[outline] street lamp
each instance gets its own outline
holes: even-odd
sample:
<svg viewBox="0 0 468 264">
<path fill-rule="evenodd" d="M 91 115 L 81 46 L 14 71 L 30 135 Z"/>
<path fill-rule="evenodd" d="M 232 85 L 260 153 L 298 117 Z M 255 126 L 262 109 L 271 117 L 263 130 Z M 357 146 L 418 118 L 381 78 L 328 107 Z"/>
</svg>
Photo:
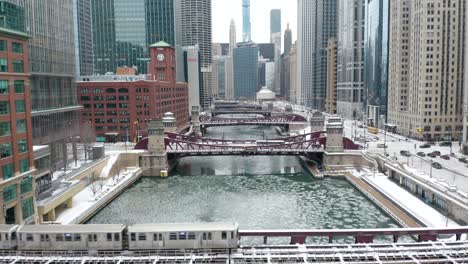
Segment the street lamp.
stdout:
<svg viewBox="0 0 468 264">
<path fill-rule="evenodd" d="M 138 130 L 137 126 L 139 122 L 138 119 L 136 122 L 135 120 L 133 124 L 134 136 L 134 141 L 136 144 L 137 136 L 137 128 Z"/>
</svg>

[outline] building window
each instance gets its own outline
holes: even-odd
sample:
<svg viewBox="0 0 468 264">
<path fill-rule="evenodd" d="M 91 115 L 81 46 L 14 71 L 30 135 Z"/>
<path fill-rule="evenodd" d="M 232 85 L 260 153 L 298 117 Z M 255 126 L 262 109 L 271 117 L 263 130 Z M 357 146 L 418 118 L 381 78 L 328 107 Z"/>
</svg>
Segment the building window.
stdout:
<svg viewBox="0 0 468 264">
<path fill-rule="evenodd" d="M 15 93 L 24 93 L 25 82 L 22 80 L 15 80 L 14 83 L 14 87 Z"/>
<path fill-rule="evenodd" d="M 32 181 L 32 177 L 30 174 L 29 176 L 25 178 L 21 181 L 20 190 L 21 188 L 21 193 L 24 194 L 32 191 L 32 186 L 33 188 Z"/>
<path fill-rule="evenodd" d="M 12 52 L 15 53 L 22 54 L 23 52 L 23 47 L 21 43 L 19 43 L 13 42 L 12 45 Z"/>
<path fill-rule="evenodd" d="M 8 72 L 8 60 L 4 58 L 0 58 L 0 72 Z"/>
<path fill-rule="evenodd" d="M 23 173 L 29 171 L 30 167 L 29 160 L 29 158 L 27 158 L 20 161 L 20 173 Z"/>
<path fill-rule="evenodd" d="M 7 101 L 0 101 L 0 115 L 6 115 L 10 113 L 9 108 L 9 102 Z"/>
<path fill-rule="evenodd" d="M 25 111 L 25 107 L 24 100 L 16 100 L 15 103 L 15 108 L 17 113 L 24 113 Z"/>
<path fill-rule="evenodd" d="M 9 85 L 8 80 L 0 80 L 0 94 L 8 94 L 9 90 L 8 83 Z"/>
<path fill-rule="evenodd" d="M 6 52 L 7 50 L 7 44 L 6 40 L 0 40 L 0 52 Z"/>
<path fill-rule="evenodd" d="M 14 165 L 15 164 L 11 163 L 2 166 L 2 176 L 4 180 L 6 180 L 13 177 L 14 175 Z"/>
<path fill-rule="evenodd" d="M 11 156 L 12 154 L 12 146 L 10 142 L 2 144 L 1 143 L 0 148 L 1 158 L 6 158 Z"/>
<path fill-rule="evenodd" d="M 13 72 L 16 73 L 24 73 L 24 65 L 23 60 L 13 60 Z"/>
<path fill-rule="evenodd" d="M 22 140 L 18 140 L 18 149 L 19 153 L 23 153 L 28 151 L 28 147 L 27 140 L 25 139 L 20 139 Z"/>
<path fill-rule="evenodd" d="M 24 119 L 20 120 L 18 120 L 16 121 L 17 129 L 17 133 L 21 133 L 26 132 L 26 120 Z"/>
<path fill-rule="evenodd" d="M 6 136 L 11 135 L 11 127 L 10 122 L 0 122 L 0 136 Z"/>
<path fill-rule="evenodd" d="M 23 219 L 26 219 L 31 216 L 34 215 L 34 203 L 33 196 L 22 201 L 22 205 Z"/>
<path fill-rule="evenodd" d="M 3 198 L 5 203 L 15 199 L 17 198 L 17 195 L 16 184 L 14 184 L 6 188 L 4 188 L 3 193 Z"/>
</svg>

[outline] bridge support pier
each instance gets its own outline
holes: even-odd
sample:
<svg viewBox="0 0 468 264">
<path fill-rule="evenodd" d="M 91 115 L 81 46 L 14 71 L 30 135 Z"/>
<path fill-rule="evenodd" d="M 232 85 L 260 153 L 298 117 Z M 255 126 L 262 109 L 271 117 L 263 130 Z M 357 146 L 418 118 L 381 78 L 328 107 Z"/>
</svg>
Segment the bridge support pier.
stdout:
<svg viewBox="0 0 468 264">
<path fill-rule="evenodd" d="M 168 171 L 169 165 L 167 155 L 165 148 L 164 129 L 164 125 L 161 119 L 156 119 L 151 121 L 148 125 L 148 153 L 142 156 L 140 160 L 140 166 L 143 171 L 143 176 L 167 176 L 167 174 L 163 174 L 163 171 Z"/>
<path fill-rule="evenodd" d="M 193 136 L 201 136 L 202 134 L 200 123 L 199 114 L 199 107 L 197 106 L 192 106 L 191 113 L 191 120 L 193 131 L 195 135 Z"/>
<path fill-rule="evenodd" d="M 310 118 L 311 133 L 316 132 L 324 131 L 325 119 L 322 113 L 320 112 L 315 112 Z"/>
<path fill-rule="evenodd" d="M 343 139 L 343 131 L 344 129 L 342 119 L 339 117 L 330 117 L 328 120 L 326 127 L 327 136 L 326 147 L 326 151 L 331 153 L 336 152 L 343 152 L 344 150 Z"/>
</svg>

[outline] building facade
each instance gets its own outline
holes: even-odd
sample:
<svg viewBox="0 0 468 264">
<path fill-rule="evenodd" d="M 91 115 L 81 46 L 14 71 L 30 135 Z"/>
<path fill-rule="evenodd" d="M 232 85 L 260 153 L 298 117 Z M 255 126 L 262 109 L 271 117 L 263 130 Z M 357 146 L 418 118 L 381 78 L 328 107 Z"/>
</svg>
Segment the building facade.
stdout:
<svg viewBox="0 0 468 264">
<path fill-rule="evenodd" d="M 200 57 L 199 46 L 190 46 L 188 47 L 183 47 L 183 51 L 184 75 L 184 82 L 188 83 L 189 107 L 188 111 L 191 111 L 192 107 L 195 106 L 200 108 L 201 102 L 201 74 Z"/>
<path fill-rule="evenodd" d="M 289 53 L 289 83 L 289 94 L 290 102 L 293 104 L 297 104 L 296 97 L 297 99 L 297 85 L 298 87 L 297 81 L 298 71 L 297 50 L 297 43 L 293 44 Z"/>
<path fill-rule="evenodd" d="M 257 89 L 258 83 L 258 56 L 259 50 L 256 44 L 250 43 L 241 43 L 233 51 L 234 85 L 234 98 L 237 99 L 244 98 L 251 99 L 255 100 Z"/>
<path fill-rule="evenodd" d="M 188 88 L 186 83 L 176 83 L 175 78 L 175 51 L 168 43 L 160 42 L 150 46 L 150 51 L 149 76 L 124 76 L 112 75 L 95 77 L 87 76 L 78 82 L 78 94 L 80 102 L 84 106 L 81 119 L 82 123 L 90 123 L 94 128 L 97 136 L 111 142 L 128 140 L 135 141 L 145 136 L 147 124 L 153 119 L 162 117 L 165 113 L 170 112 L 174 114 L 178 127 L 186 125 L 189 120 L 188 99 Z"/>
<path fill-rule="evenodd" d="M 223 56 L 214 56 L 213 61 L 213 81 L 212 81 L 214 88 L 214 97 L 217 98 L 221 99 L 225 99 L 226 89 L 226 63 L 227 57 Z"/>
<path fill-rule="evenodd" d="M 6 0 L 24 7 L 26 32 L 29 36 L 29 69 L 32 113 L 33 145 L 49 145 L 51 154 L 51 172 L 65 167 L 69 160 L 69 152 L 77 160 L 76 142 L 79 135 L 79 122 L 81 106 L 77 102 L 75 71 L 75 51 L 73 19 L 73 1 L 58 1 L 50 0 L 36 1 Z"/>
<path fill-rule="evenodd" d="M 225 98 L 228 99 L 233 99 L 234 95 L 233 92 L 234 86 L 233 71 L 233 58 L 232 60 L 233 53 L 233 49 L 237 47 L 236 27 L 233 19 L 231 19 L 229 34 L 229 42 L 228 46 L 229 46 L 227 55 L 226 60 L 225 71 Z"/>
<path fill-rule="evenodd" d="M 34 163 L 32 140 L 31 104 L 29 82 L 28 41 L 28 36 L 25 32 L 25 13 L 23 7 L 4 1 L 0 1 L 0 16 L 4 18 L 0 23 L 0 139 L 1 157 L 0 164 L 1 168 L 0 191 L 0 203 L 3 207 L 0 211 L 0 224 L 19 224 L 36 222 L 35 189 L 33 173 L 34 169 Z"/>
<path fill-rule="evenodd" d="M 287 23 L 287 27 L 284 33 L 284 54 L 290 53 L 288 52 L 290 51 L 292 44 L 292 32 L 289 26 L 289 23 Z"/>
<path fill-rule="evenodd" d="M 335 38 L 331 38 L 328 42 L 327 57 L 327 92 L 326 109 L 327 113 L 333 114 L 337 114 L 337 43 Z"/>
<path fill-rule="evenodd" d="M 365 21 L 365 9 L 367 0 L 347 1 L 349 0 L 339 0 L 338 23 L 338 31 L 337 35 L 338 43 L 338 51 L 337 74 L 338 108 L 336 112 L 343 117 L 353 119 L 360 119 L 364 117 L 365 113 L 365 107 L 364 72 L 364 51 Z"/>
<path fill-rule="evenodd" d="M 250 0 L 242 0 L 242 5 L 243 25 L 243 37 L 242 41 L 245 42 L 250 42 L 251 40 L 251 29 L 250 10 Z"/>
<path fill-rule="evenodd" d="M 113 72 L 118 67 L 127 66 L 129 67 L 136 66 L 140 73 L 147 73 L 147 64 L 149 60 L 149 53 L 148 46 L 158 41 L 163 40 L 173 46 L 175 44 L 174 23 L 174 0 L 163 0 L 153 1 L 137 0 L 132 1 L 124 0 L 91 0 L 92 8 L 93 37 L 94 55 L 94 65 L 96 74 L 104 74 L 108 72 Z"/>
<path fill-rule="evenodd" d="M 177 51 L 177 49 L 187 46 L 193 46 L 198 45 L 200 54 L 201 83 L 200 90 L 201 107 L 205 108 L 209 107 L 213 99 L 212 74 L 212 49 L 211 0 L 180 0 L 175 1 L 176 5 L 175 10 L 177 19 L 175 23 L 176 25 L 176 29 L 180 29 L 181 34 L 177 33 L 176 42 L 176 56 L 183 56 L 183 51 Z M 183 68 L 178 68 L 177 71 L 184 70 Z"/>
<path fill-rule="evenodd" d="M 464 96 L 464 109 L 463 124 L 464 122 L 463 129 L 463 138 L 462 142 L 463 146 L 462 152 L 465 154 L 468 154 L 468 45 L 465 45 L 465 57 L 464 55 L 465 62 L 465 66 L 464 71 L 465 69 L 464 82 L 465 87 Z M 465 22 L 468 21 L 468 5 L 465 5 Z M 468 43 L 468 34 L 465 34 L 465 44 Z"/>
<path fill-rule="evenodd" d="M 296 103 L 320 110 L 325 110 L 327 69 L 327 47 L 329 38 L 336 37 L 337 31 L 337 0 L 298 0 L 298 32 L 297 51 L 298 67 Z"/>
<path fill-rule="evenodd" d="M 387 76 L 388 70 L 388 28 L 389 0 L 369 0 L 366 6 L 366 31 L 364 57 L 365 58 L 364 71 L 364 88 L 367 100 L 366 105 L 367 109 L 366 114 L 368 125 L 375 127 L 380 127 L 381 115 L 385 115 L 387 110 L 387 90 L 388 80 Z"/>
<path fill-rule="evenodd" d="M 464 74 L 463 70 L 464 64 L 465 28 L 464 30 L 465 20 L 466 1 L 460 0 L 449 1 L 437 0 L 425 1 L 424 4 L 418 1 L 398 0 L 400 1 L 390 1 L 390 35 L 388 122 L 396 126 L 400 133 L 416 138 L 428 140 L 461 140 L 463 131 L 463 116 Z"/>
<path fill-rule="evenodd" d="M 77 77 L 86 75 L 90 75 L 94 74 L 93 46 L 93 36 L 92 19 L 91 0 L 73 0 L 73 12 L 74 26 L 75 46 L 75 50 L 76 58 L 75 56 L 76 74 Z"/>
</svg>

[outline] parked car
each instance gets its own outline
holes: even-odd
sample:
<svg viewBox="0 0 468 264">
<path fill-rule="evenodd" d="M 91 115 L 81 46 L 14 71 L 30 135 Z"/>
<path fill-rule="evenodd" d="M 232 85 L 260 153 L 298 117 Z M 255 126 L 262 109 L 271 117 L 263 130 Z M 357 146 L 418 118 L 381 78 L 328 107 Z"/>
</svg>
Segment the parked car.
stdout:
<svg viewBox="0 0 468 264">
<path fill-rule="evenodd" d="M 464 163 L 468 163 L 468 160 L 464 157 L 462 157 L 458 159 L 458 161 Z"/>
<path fill-rule="evenodd" d="M 439 146 L 451 146 L 452 144 L 452 142 L 447 141 L 439 143 Z"/>
<path fill-rule="evenodd" d="M 450 160 L 450 156 L 445 154 L 446 155 L 441 155 L 440 157 L 445 160 Z"/>
<path fill-rule="evenodd" d="M 440 165 L 438 162 L 434 162 L 433 164 L 432 162 L 432 167 L 436 169 L 442 169 L 441 163 Z"/>
<path fill-rule="evenodd" d="M 427 154 L 427 156 L 432 158 L 436 158 L 438 156 L 433 152 L 431 152 Z"/>
<path fill-rule="evenodd" d="M 400 150 L 400 155 L 407 157 L 410 157 L 411 155 L 409 151 L 403 150 L 401 152 Z"/>
<path fill-rule="evenodd" d="M 433 151 L 432 153 L 436 155 L 436 156 L 440 156 L 441 154 L 441 152 L 439 151 Z"/>
<path fill-rule="evenodd" d="M 426 143 L 423 144 L 418 147 L 421 148 L 429 148 L 432 146 L 430 144 Z"/>
<path fill-rule="evenodd" d="M 386 146 L 386 145 L 382 143 L 383 144 L 377 144 L 377 148 L 386 148 L 389 146 Z"/>
<path fill-rule="evenodd" d="M 421 157 L 425 157 L 427 155 L 423 152 L 418 152 L 417 155 Z"/>
</svg>

